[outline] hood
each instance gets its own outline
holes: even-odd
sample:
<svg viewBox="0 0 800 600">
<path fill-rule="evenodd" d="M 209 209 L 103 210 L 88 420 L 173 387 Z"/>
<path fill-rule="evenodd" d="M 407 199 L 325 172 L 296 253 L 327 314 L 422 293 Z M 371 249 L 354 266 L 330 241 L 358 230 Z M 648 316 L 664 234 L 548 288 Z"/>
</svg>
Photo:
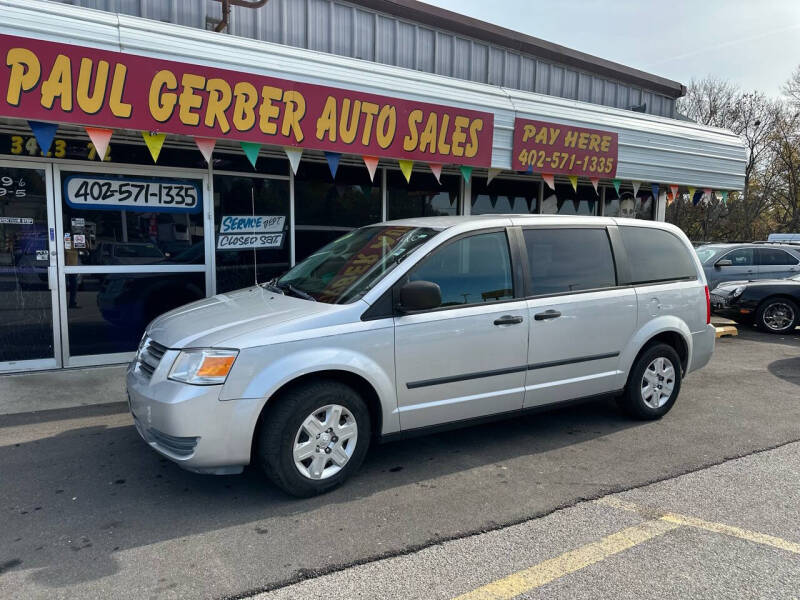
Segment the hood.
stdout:
<svg viewBox="0 0 800 600">
<path fill-rule="evenodd" d="M 147 329 L 148 335 L 156 341 L 170 348 L 205 347 L 222 345 L 225 340 L 244 333 L 277 325 L 287 321 L 301 319 L 336 311 L 337 305 L 309 301 L 272 292 L 261 287 L 252 287 L 225 294 L 221 294 L 180 307 L 162 315 L 153 321 Z"/>
<path fill-rule="evenodd" d="M 729 292 L 737 287 L 745 285 L 749 287 L 760 286 L 788 285 L 793 286 L 800 287 L 800 281 L 794 280 L 790 278 L 783 278 L 781 279 L 756 279 L 733 281 L 729 281 L 719 284 L 715 291 L 719 290 L 723 292 Z"/>
</svg>

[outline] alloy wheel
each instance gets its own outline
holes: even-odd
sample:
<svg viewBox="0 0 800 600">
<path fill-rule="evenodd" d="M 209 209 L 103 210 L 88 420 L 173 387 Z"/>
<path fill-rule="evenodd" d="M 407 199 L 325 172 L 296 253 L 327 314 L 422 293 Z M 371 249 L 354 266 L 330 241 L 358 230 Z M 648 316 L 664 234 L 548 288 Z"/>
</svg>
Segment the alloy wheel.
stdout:
<svg viewBox="0 0 800 600">
<path fill-rule="evenodd" d="M 793 308 L 788 304 L 783 302 L 777 301 L 766 307 L 763 313 L 762 319 L 766 327 L 773 331 L 782 331 L 791 327 L 795 320 L 795 313 Z"/>
</svg>

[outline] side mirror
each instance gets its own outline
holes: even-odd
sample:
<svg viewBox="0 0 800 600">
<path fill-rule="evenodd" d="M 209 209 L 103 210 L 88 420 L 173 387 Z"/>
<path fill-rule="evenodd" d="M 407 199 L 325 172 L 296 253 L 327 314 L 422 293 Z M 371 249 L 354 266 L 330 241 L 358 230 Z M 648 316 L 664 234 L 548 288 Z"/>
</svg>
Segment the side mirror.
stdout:
<svg viewBox="0 0 800 600">
<path fill-rule="evenodd" d="M 428 310 L 439 307 L 442 301 L 440 288 L 438 284 L 429 281 L 419 280 L 408 282 L 401 287 L 400 292 L 400 309 L 405 312 Z"/>
<path fill-rule="evenodd" d="M 729 259 L 723 259 L 718 261 L 713 265 L 717 268 L 718 268 L 726 266 L 732 266 L 733 264 L 731 260 Z"/>
</svg>

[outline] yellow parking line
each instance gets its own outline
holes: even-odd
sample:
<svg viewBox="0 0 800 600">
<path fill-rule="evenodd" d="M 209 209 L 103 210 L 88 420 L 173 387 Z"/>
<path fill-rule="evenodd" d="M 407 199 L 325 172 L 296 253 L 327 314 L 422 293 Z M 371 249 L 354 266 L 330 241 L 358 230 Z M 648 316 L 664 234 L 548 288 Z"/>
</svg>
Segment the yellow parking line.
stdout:
<svg viewBox="0 0 800 600">
<path fill-rule="evenodd" d="M 460 596 L 455 600 L 493 600 L 510 599 L 591 565 L 679 527 L 678 523 L 660 519 L 645 522 L 610 535 L 599 540 L 493 582 Z"/>
<path fill-rule="evenodd" d="M 725 524 L 705 521 L 692 517 L 670 513 L 666 513 L 661 519 L 678 525 L 692 527 L 712 532 L 726 535 L 738 538 L 759 544 L 769 546 L 796 554 L 800 554 L 800 544 L 758 532 L 743 529 Z"/>
</svg>

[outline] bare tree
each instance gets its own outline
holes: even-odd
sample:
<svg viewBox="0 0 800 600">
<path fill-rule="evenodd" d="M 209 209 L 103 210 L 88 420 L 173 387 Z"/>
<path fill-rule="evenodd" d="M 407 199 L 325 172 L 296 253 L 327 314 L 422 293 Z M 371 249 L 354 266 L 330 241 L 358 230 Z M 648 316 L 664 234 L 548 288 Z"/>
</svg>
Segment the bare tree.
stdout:
<svg viewBox="0 0 800 600">
<path fill-rule="evenodd" d="M 783 91 L 790 103 L 794 104 L 796 107 L 800 107 L 800 64 L 798 66 L 790 77 L 783 86 Z"/>
<path fill-rule="evenodd" d="M 678 100 L 678 110 L 689 118 L 703 125 L 725 128 L 731 128 L 732 123 L 736 120 L 736 106 L 740 91 L 729 81 L 709 75 L 698 81 L 693 79 L 688 86 L 686 95 Z"/>
</svg>

